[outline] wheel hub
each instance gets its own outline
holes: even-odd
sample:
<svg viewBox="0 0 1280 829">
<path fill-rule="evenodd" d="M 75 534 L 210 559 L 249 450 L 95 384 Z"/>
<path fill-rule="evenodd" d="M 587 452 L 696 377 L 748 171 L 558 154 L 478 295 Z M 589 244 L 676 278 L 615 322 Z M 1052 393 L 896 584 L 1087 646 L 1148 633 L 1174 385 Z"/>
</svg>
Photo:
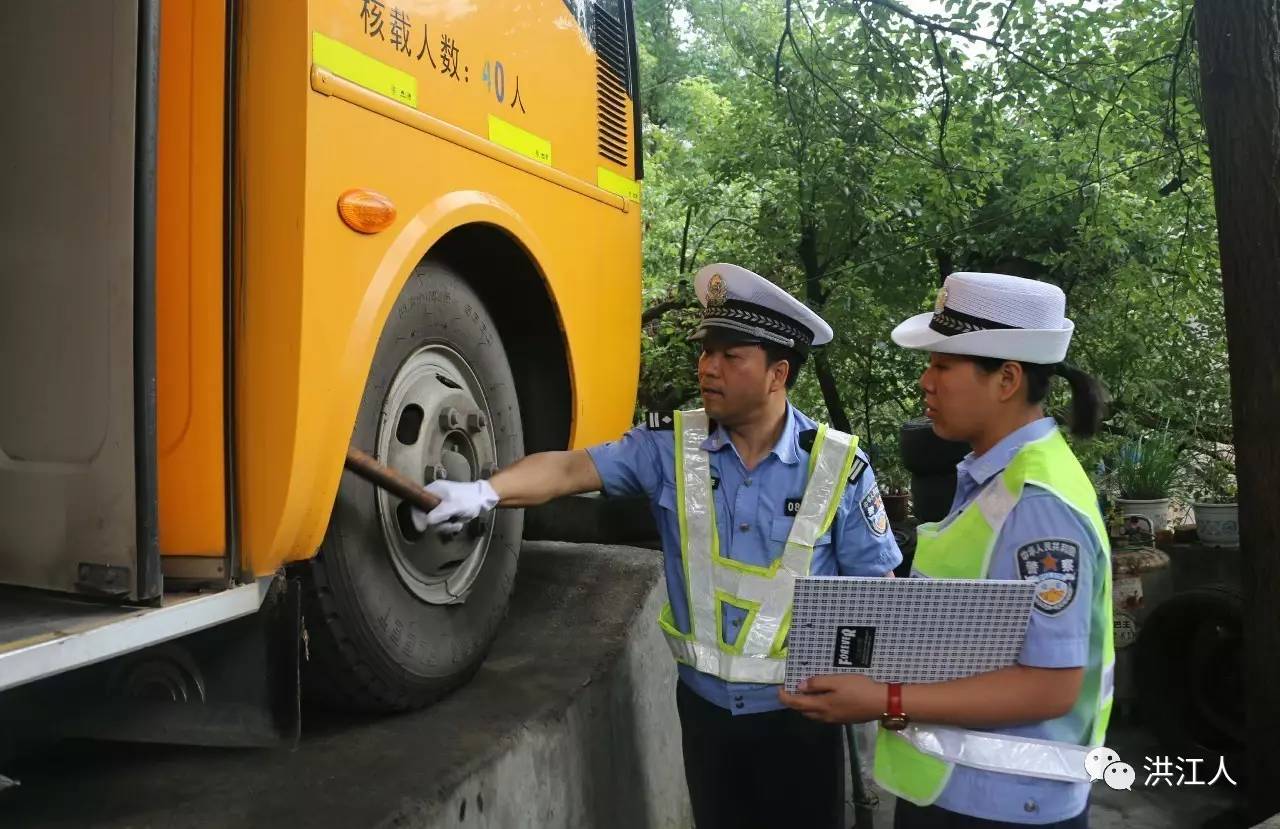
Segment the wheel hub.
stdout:
<svg viewBox="0 0 1280 829">
<path fill-rule="evenodd" d="M 491 415 L 477 376 L 459 353 L 442 344 L 427 344 L 408 357 L 396 373 L 384 402 L 378 436 L 378 454 L 387 464 L 413 480 L 427 484 L 435 480 L 472 481 L 489 476 L 496 468 L 496 444 L 491 429 Z M 462 602 L 482 567 L 492 533 L 492 521 L 484 516 L 450 539 L 430 530 L 422 534 L 414 528 L 409 505 L 382 489 L 377 494 L 381 522 L 388 553 L 407 588 L 422 600 L 438 605 Z"/>
</svg>

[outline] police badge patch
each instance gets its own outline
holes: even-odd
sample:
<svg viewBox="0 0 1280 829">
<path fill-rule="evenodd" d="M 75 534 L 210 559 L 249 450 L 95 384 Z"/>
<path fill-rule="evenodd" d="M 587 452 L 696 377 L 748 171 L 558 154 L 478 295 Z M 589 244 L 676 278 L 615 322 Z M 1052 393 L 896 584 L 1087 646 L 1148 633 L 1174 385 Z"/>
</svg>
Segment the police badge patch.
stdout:
<svg viewBox="0 0 1280 829">
<path fill-rule="evenodd" d="M 724 305 L 727 301 L 728 291 L 727 285 L 721 275 L 717 273 L 712 275 L 708 284 L 706 292 L 706 304 L 708 308 L 717 308 Z"/>
<path fill-rule="evenodd" d="M 869 528 L 875 536 L 885 536 L 890 530 L 889 522 L 878 486 L 871 489 L 861 501 L 861 510 Z"/>
<path fill-rule="evenodd" d="M 1020 578 L 1036 582 L 1035 608 L 1045 615 L 1057 615 L 1069 607 L 1076 595 L 1077 566 L 1079 561 L 1079 546 L 1074 542 L 1063 539 L 1046 539 L 1034 542 L 1018 549 L 1016 556 Z"/>
</svg>

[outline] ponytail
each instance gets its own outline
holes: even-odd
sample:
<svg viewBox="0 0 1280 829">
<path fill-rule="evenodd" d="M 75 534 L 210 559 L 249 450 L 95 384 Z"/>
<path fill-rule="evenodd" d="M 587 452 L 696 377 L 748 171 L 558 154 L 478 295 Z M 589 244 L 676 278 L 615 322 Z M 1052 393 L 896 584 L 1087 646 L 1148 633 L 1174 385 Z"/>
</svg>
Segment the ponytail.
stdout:
<svg viewBox="0 0 1280 829">
<path fill-rule="evenodd" d="M 1092 437 L 1099 431 L 1105 412 L 1104 390 L 1100 382 L 1090 374 L 1066 363 L 1059 363 L 1053 366 L 1053 373 L 1065 379 L 1071 388 L 1071 403 L 1070 430 L 1073 435 L 1084 438 Z"/>
<path fill-rule="evenodd" d="M 1055 375 L 1066 379 L 1071 391 L 1071 413 L 1069 419 L 1070 430 L 1073 435 L 1083 438 L 1093 437 L 1099 430 L 1105 413 L 1105 392 L 1100 382 L 1090 374 L 1066 363 L 1042 364 L 1014 361 L 1021 364 L 1027 391 L 1027 401 L 1032 404 L 1039 404 L 1048 396 L 1051 378 Z M 996 371 L 1008 361 L 1000 358 L 980 357 L 969 357 L 988 374 Z"/>
</svg>

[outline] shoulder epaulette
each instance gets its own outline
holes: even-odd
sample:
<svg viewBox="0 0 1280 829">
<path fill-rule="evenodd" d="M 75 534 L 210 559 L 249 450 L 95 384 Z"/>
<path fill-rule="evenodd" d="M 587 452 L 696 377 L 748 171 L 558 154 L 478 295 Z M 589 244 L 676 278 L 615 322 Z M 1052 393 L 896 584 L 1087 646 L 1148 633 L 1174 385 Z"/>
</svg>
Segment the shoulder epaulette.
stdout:
<svg viewBox="0 0 1280 829">
<path fill-rule="evenodd" d="M 645 418 L 646 427 L 650 430 L 667 430 L 669 431 L 674 429 L 674 411 L 663 411 L 661 412 L 647 412 Z"/>
<path fill-rule="evenodd" d="M 850 485 L 855 484 L 868 467 L 868 463 L 861 457 L 855 457 L 855 458 L 848 481 Z M 802 431 L 799 435 L 799 445 L 806 452 L 812 452 L 812 448 L 816 439 L 817 431 L 816 429 Z"/>
<path fill-rule="evenodd" d="M 855 485 L 861 476 L 869 467 L 868 463 L 860 457 L 855 458 L 848 481 L 849 485 Z"/>
</svg>

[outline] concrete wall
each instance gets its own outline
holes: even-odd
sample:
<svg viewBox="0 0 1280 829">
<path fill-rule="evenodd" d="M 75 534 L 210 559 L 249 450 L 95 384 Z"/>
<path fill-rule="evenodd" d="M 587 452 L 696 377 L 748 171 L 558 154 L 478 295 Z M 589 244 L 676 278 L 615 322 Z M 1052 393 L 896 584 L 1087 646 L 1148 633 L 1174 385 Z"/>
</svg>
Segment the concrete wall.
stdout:
<svg viewBox="0 0 1280 829">
<path fill-rule="evenodd" d="M 508 748 L 450 792 L 428 803 L 403 802 L 380 826 L 431 829 L 498 829 L 574 827 L 692 827 L 692 821 L 681 757 L 679 726 L 675 709 L 675 668 L 669 652 L 655 621 L 666 596 L 660 577 L 637 608 L 621 649 L 603 674 L 587 681 L 560 715 L 525 724 Z"/>
</svg>

